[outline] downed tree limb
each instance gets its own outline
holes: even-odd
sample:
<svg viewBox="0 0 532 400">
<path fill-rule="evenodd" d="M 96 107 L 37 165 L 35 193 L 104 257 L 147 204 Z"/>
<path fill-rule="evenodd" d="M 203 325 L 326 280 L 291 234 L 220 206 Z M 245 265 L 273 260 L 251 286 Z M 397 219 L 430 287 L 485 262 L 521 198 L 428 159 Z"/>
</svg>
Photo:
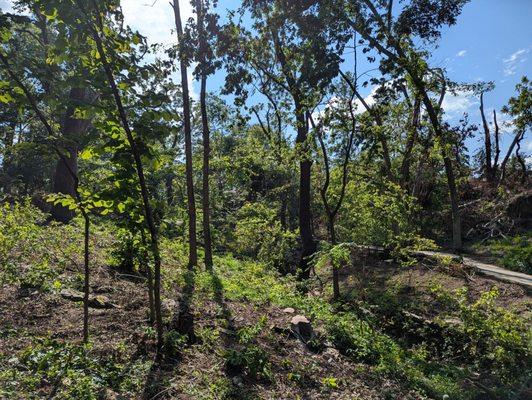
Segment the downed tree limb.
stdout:
<svg viewBox="0 0 532 400">
<path fill-rule="evenodd" d="M 105 309 L 116 308 L 120 308 L 119 306 L 111 302 L 106 296 L 98 295 L 89 295 L 88 303 L 89 307 L 94 308 Z M 84 293 L 73 290 L 68 289 L 64 289 L 59 293 L 64 299 L 77 302 L 82 302 L 84 298 Z"/>
<path fill-rule="evenodd" d="M 532 276 L 524 273 L 508 270 L 494 265 L 481 262 L 465 256 L 461 256 L 454 254 L 435 251 L 412 251 L 411 254 L 416 257 L 429 258 L 438 260 L 444 257 L 448 257 L 454 262 L 459 263 L 465 266 L 473 269 L 484 275 L 486 275 L 499 280 L 516 284 L 523 286 L 530 290 L 532 289 Z"/>
</svg>

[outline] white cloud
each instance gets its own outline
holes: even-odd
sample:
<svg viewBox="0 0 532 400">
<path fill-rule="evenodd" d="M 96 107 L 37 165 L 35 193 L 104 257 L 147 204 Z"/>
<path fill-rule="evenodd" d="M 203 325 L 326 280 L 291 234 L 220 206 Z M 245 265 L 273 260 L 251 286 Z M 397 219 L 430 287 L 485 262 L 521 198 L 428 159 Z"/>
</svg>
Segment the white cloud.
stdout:
<svg viewBox="0 0 532 400">
<path fill-rule="evenodd" d="M 13 5 L 11 0 L 0 0 L 0 10 L 3 12 L 8 12 L 6 13 L 13 12 Z"/>
<path fill-rule="evenodd" d="M 462 57 L 466 56 L 467 52 L 466 50 L 462 50 L 460 51 L 455 55 L 458 57 Z"/>
<path fill-rule="evenodd" d="M 317 122 L 322 118 L 327 109 L 331 109 L 340 108 L 343 101 L 345 105 L 347 100 L 336 96 L 332 96 L 327 102 L 324 107 L 325 108 L 315 110 L 312 115 L 313 119 Z M 373 86 L 370 92 L 364 99 L 364 100 L 369 107 L 373 106 L 376 103 L 375 96 L 379 86 Z M 353 102 L 354 108 L 354 114 L 358 115 L 366 112 L 366 109 L 362 103 L 359 99 L 355 98 Z"/>
<path fill-rule="evenodd" d="M 167 46 L 175 44 L 176 40 L 174 16 L 172 7 L 167 0 L 122 0 L 121 3 L 124 15 L 125 23 L 135 29 L 148 38 L 150 43 L 160 43 Z M 184 25 L 189 18 L 193 16 L 193 11 L 190 2 L 186 0 L 180 0 L 181 17 Z"/>
<path fill-rule="evenodd" d="M 379 86 L 373 86 L 369 94 L 364 98 L 365 102 L 369 107 L 373 106 L 376 102 L 375 98 L 377 91 L 379 88 Z M 356 114 L 360 114 L 366 111 L 366 110 L 362 102 L 358 99 L 355 100 L 355 105 L 356 109 L 355 112 Z"/>
<path fill-rule="evenodd" d="M 499 130 L 501 134 L 514 134 L 515 132 L 514 119 L 506 114 L 496 110 L 497 121 L 498 127 L 499 125 Z M 495 129 L 493 115 L 494 108 L 487 108 L 485 111 L 486 118 L 492 131 Z"/>
<path fill-rule="evenodd" d="M 175 24 L 173 8 L 167 0 L 122 0 L 121 2 L 125 23 L 145 36 L 150 44 L 160 43 L 167 48 L 177 43 L 177 37 L 175 31 Z M 172 0 L 179 1 L 182 22 L 184 26 L 188 19 L 193 17 L 193 10 L 192 6 L 188 0 Z M 191 98 L 196 99 L 198 96 L 194 88 L 192 72 L 197 64 L 192 64 L 188 69 L 188 80 Z M 179 82 L 179 75 L 175 74 L 174 79 Z"/>
<path fill-rule="evenodd" d="M 529 49 L 520 49 L 515 52 L 505 59 L 503 59 L 503 63 L 504 67 L 503 71 L 505 76 L 515 75 L 517 71 L 519 64 L 526 61 L 526 55 L 529 51 Z"/>
<path fill-rule="evenodd" d="M 461 116 L 465 112 L 466 112 L 473 106 L 478 103 L 477 99 L 469 92 L 459 92 L 455 94 L 447 94 L 443 100 L 442 107 L 446 114 L 450 117 L 454 117 Z"/>
</svg>

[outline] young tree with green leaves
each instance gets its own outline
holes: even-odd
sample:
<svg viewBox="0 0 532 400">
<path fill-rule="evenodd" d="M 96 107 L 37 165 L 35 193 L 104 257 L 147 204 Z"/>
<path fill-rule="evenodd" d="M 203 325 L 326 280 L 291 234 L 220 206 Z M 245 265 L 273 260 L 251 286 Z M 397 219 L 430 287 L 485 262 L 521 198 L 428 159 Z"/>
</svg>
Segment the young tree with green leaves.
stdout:
<svg viewBox="0 0 532 400">
<path fill-rule="evenodd" d="M 113 68 L 121 67 L 119 62 L 111 64 L 103 42 L 109 34 L 113 34 L 113 43 L 117 46 L 124 46 L 128 49 L 135 37 L 119 35 L 108 25 L 107 10 L 118 10 L 114 7 L 109 6 L 113 4 L 103 0 L 101 5 L 97 0 L 93 0 L 88 7 L 79 0 L 75 0 L 78 9 L 85 20 L 86 27 L 91 34 L 98 60 L 104 71 L 108 85 L 118 113 L 118 118 L 126 136 L 133 158 L 138 179 L 147 227 L 150 234 L 150 242 L 152 255 L 154 263 L 154 299 L 156 316 L 157 338 L 158 356 L 160 357 L 164 342 L 163 332 L 164 330 L 161 311 L 161 260 L 159 247 L 158 230 L 155 224 L 154 215 L 150 201 L 150 195 L 147 184 L 141 154 L 137 140 L 133 135 L 128 116 L 125 109 L 121 94 L 114 75 Z M 119 10 L 113 15 L 120 20 L 122 16 Z"/>
</svg>

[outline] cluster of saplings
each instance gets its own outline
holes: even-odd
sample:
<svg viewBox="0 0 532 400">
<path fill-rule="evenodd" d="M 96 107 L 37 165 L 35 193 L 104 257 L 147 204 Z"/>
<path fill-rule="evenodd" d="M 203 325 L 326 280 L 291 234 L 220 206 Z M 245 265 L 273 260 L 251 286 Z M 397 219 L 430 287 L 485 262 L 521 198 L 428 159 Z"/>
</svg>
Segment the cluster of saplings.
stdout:
<svg viewBox="0 0 532 400">
<path fill-rule="evenodd" d="M 503 151 L 496 111 L 490 124 L 484 110 L 484 95 L 494 87 L 491 83 L 459 84 L 448 79 L 445 70 L 430 66 L 427 50 L 439 39 L 442 27 L 454 24 L 466 0 L 383 2 L 368 0 L 286 2 L 275 0 L 242 2 L 237 10 L 222 21 L 216 11 L 216 0 L 191 0 L 195 17 L 183 24 L 178 0 L 171 5 L 175 18 L 175 46 L 150 45 L 142 35 L 125 25 L 119 0 L 17 0 L 15 13 L 0 13 L 0 83 L 2 159 L 1 186 L 4 196 L 14 199 L 29 195 L 49 201 L 51 218 L 67 223 L 77 214 L 84 220 L 84 341 L 89 339 L 88 308 L 91 262 L 89 240 L 92 221 L 109 218 L 132 238 L 121 250 L 131 265 L 133 254 L 147 278 L 151 321 L 156 326 L 159 354 L 163 348 L 165 333 L 161 309 L 161 235 L 186 237 L 188 245 L 188 268 L 192 274 L 202 261 L 207 269 L 213 268 L 213 251 L 234 251 L 263 258 L 284 272 L 295 272 L 303 282 L 311 276 L 312 258 L 318 251 L 318 239 L 324 239 L 338 253 L 345 242 L 399 246 L 409 245 L 423 234 L 450 236 L 451 248 L 461 250 L 463 237 L 460 209 L 463 192 L 474 176 L 494 190 L 527 183 L 527 168 L 519 147 L 530 125 L 530 83 L 525 77 L 503 111 L 513 119 L 510 146 Z M 455 126 L 445 122 L 444 97 L 463 92 L 479 95 L 484 145 L 472 161 L 465 143 L 479 130 L 466 116 Z M 172 325 L 179 333 L 189 333 L 193 322 L 187 301 L 181 301 Z M 226 78 L 221 97 L 207 91 L 207 79 L 217 72 Z M 358 67 L 360 58 L 378 65 L 379 73 L 372 78 Z M 192 101 L 188 81 L 189 71 L 200 84 L 199 99 Z M 337 267 L 331 268 L 334 301 L 341 296 Z M 370 83 L 374 88 L 370 99 L 360 93 Z M 184 286 L 184 297 L 191 294 L 193 286 Z M 234 106 L 227 104 L 224 98 L 233 98 Z M 352 57 L 349 69 L 343 62 Z M 195 202 L 201 198 L 200 213 Z"/>
</svg>

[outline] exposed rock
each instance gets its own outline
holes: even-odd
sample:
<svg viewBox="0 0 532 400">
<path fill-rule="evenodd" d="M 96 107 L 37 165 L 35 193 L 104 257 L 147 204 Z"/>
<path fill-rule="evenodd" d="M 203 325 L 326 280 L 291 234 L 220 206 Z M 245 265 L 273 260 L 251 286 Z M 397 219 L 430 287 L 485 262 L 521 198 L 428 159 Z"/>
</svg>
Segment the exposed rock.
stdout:
<svg viewBox="0 0 532 400">
<path fill-rule="evenodd" d="M 328 362 L 331 362 L 339 358 L 340 356 L 340 352 L 334 348 L 332 347 L 328 347 L 322 352 L 323 356 L 327 358 Z"/>
<path fill-rule="evenodd" d="M 312 326 L 309 320 L 305 316 L 301 315 L 295 315 L 291 320 L 291 328 L 295 335 L 301 339 L 305 344 L 313 338 L 314 334 Z"/>
<path fill-rule="evenodd" d="M 447 325 L 452 326 L 458 326 L 463 325 L 463 321 L 458 318 L 447 318 L 442 321 Z"/>
<path fill-rule="evenodd" d="M 287 313 L 291 314 L 295 313 L 295 309 L 290 307 L 288 307 L 282 310 L 285 313 Z"/>
<path fill-rule="evenodd" d="M 243 380 L 241 376 L 237 375 L 232 378 L 232 384 L 238 387 L 242 387 L 243 385 Z"/>
<path fill-rule="evenodd" d="M 102 394 L 102 398 L 105 400 L 125 400 L 126 398 L 112 390 L 108 388 L 106 388 Z"/>
<path fill-rule="evenodd" d="M 166 315 L 170 315 L 174 312 L 177 307 L 177 302 L 173 299 L 163 299 L 161 303 L 162 312 Z"/>
<path fill-rule="evenodd" d="M 93 292 L 98 293 L 110 293 L 114 292 L 114 288 L 111 286 L 98 286 L 93 288 Z"/>
<path fill-rule="evenodd" d="M 118 306 L 112 303 L 106 296 L 100 295 L 89 295 L 88 306 L 94 308 L 118 308 Z M 84 293 L 69 289 L 64 289 L 59 293 L 64 299 L 72 301 L 84 301 Z"/>
</svg>

